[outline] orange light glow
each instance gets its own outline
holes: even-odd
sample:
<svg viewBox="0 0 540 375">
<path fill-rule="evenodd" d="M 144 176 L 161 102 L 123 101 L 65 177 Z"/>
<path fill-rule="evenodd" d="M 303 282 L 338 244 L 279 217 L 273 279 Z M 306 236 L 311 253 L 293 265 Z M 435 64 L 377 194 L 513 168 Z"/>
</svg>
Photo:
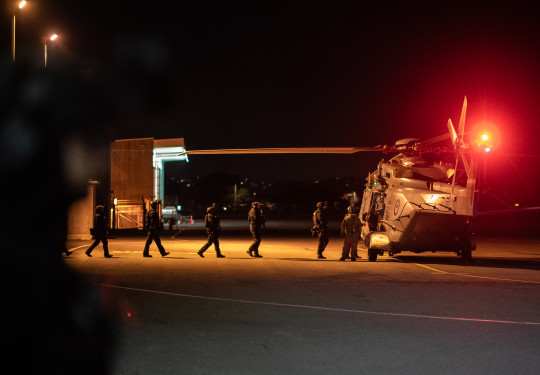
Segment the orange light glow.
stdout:
<svg viewBox="0 0 540 375">
<path fill-rule="evenodd" d="M 483 141 L 487 141 L 489 137 L 487 134 L 483 134 L 481 138 Z"/>
<path fill-rule="evenodd" d="M 486 147 L 484 150 L 486 151 L 484 152 L 490 152 L 491 150 L 491 148 L 490 147 Z"/>
<path fill-rule="evenodd" d="M 18 6 L 19 8 L 20 9 L 21 9 L 25 6 L 27 2 L 25 1 L 21 1 Z"/>
</svg>

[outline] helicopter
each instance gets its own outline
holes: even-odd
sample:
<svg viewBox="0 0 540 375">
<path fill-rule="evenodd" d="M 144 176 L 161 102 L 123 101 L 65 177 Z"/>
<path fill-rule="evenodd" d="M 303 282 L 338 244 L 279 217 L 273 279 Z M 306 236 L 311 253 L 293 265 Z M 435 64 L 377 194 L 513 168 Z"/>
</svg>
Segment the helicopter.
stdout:
<svg viewBox="0 0 540 375">
<path fill-rule="evenodd" d="M 470 230 L 473 217 L 477 214 L 478 193 L 477 189 L 478 153 L 491 151 L 492 144 L 488 135 L 482 135 L 478 143 L 472 139 L 471 134 L 464 131 L 468 97 L 465 96 L 457 131 L 450 118 L 447 124 L 448 132 L 425 141 L 415 138 L 401 139 L 391 146 L 359 147 L 320 147 L 193 150 L 182 153 L 191 155 L 232 154 L 286 154 L 304 153 L 353 154 L 359 152 L 381 152 L 392 157 L 387 160 L 382 159 L 375 170 L 367 176 L 360 208 L 358 214 L 362 223 L 361 237 L 368 253 L 368 260 L 373 262 L 386 252 L 391 256 L 405 251 L 417 253 L 428 252 L 454 252 L 463 263 L 472 259 L 472 251 L 476 250 L 476 241 Z"/>
</svg>

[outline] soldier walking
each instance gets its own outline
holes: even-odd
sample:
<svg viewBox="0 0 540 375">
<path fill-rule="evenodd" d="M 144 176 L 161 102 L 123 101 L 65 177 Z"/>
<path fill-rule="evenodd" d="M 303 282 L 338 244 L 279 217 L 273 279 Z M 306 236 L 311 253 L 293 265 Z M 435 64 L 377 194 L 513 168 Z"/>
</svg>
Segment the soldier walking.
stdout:
<svg viewBox="0 0 540 375">
<path fill-rule="evenodd" d="M 247 252 L 251 257 L 255 257 L 259 258 L 263 257 L 259 254 L 259 248 L 261 241 L 261 237 L 260 230 L 261 232 L 261 227 L 265 225 L 266 220 L 263 213 L 259 202 L 253 202 L 252 207 L 248 215 L 248 220 L 250 224 L 250 232 L 253 238 L 253 242 L 249 248 Z"/>
<path fill-rule="evenodd" d="M 103 246 L 104 252 L 104 257 L 109 258 L 113 256 L 109 254 L 108 247 L 108 242 L 107 238 L 108 228 L 108 221 L 105 215 L 105 211 L 102 205 L 96 206 L 96 210 L 94 228 L 93 232 L 95 240 L 93 244 L 87 249 L 85 253 L 88 257 L 92 257 L 91 253 L 96 246 L 101 242 Z"/>
<path fill-rule="evenodd" d="M 224 258 L 225 256 L 221 254 L 219 243 L 219 237 L 221 230 L 219 217 L 217 213 L 216 205 L 215 202 L 212 206 L 207 208 L 207 213 L 205 217 L 205 222 L 206 230 L 208 234 L 208 240 L 197 253 L 201 258 L 205 258 L 203 254 L 213 243 L 216 251 L 216 256 L 219 258 Z"/>
<path fill-rule="evenodd" d="M 318 259 L 327 259 L 322 255 L 329 241 L 328 231 L 327 212 L 327 204 L 323 204 L 323 202 L 318 202 L 316 205 L 316 210 L 313 214 L 313 226 L 312 231 L 313 235 L 318 234 L 318 247 L 317 251 Z"/>
<path fill-rule="evenodd" d="M 147 238 L 143 252 L 143 257 L 152 257 L 149 253 L 149 248 L 153 240 L 156 244 L 162 256 L 163 257 L 170 254 L 169 252 L 166 252 L 162 244 L 159 236 L 159 232 L 162 227 L 161 219 L 159 216 L 157 209 L 158 205 L 158 201 L 152 201 L 150 205 L 151 209 L 147 214 L 146 222 L 147 234 Z"/>
<path fill-rule="evenodd" d="M 341 229 L 341 236 L 345 236 L 342 252 L 342 257 L 338 260 L 343 261 L 347 258 L 349 250 L 349 243 L 351 243 L 350 253 L 351 261 L 356 261 L 357 258 L 361 258 L 357 254 L 357 245 L 360 237 L 362 225 L 360 219 L 356 213 L 353 206 L 349 206 L 347 210 L 348 212 L 345 216 L 342 222 Z"/>
</svg>

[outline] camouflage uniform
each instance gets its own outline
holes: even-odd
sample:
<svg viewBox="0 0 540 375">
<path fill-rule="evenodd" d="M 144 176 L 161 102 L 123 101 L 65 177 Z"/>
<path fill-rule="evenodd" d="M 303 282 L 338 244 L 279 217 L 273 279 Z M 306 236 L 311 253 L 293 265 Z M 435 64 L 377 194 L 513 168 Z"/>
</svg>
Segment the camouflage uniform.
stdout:
<svg viewBox="0 0 540 375">
<path fill-rule="evenodd" d="M 248 215 L 248 220 L 250 224 L 250 232 L 252 235 L 254 241 L 247 252 L 250 256 L 255 257 L 262 257 L 258 251 L 261 240 L 260 230 L 262 226 L 264 226 L 266 220 L 262 211 L 260 207 L 259 208 L 260 203 L 254 202 L 250 211 Z"/>
<path fill-rule="evenodd" d="M 162 256 L 166 256 L 170 252 L 166 252 L 162 244 L 159 236 L 159 232 L 162 227 L 161 220 L 157 211 L 157 202 L 151 202 L 151 210 L 147 214 L 147 224 L 146 222 L 147 230 L 147 238 L 143 252 L 143 257 L 152 257 L 149 253 L 149 247 L 153 240 L 156 244 Z"/>
<path fill-rule="evenodd" d="M 220 222 L 219 216 L 217 215 L 217 211 L 214 206 L 207 208 L 207 214 L 205 217 L 205 222 L 206 230 L 208 234 L 208 240 L 199 251 L 198 255 L 203 258 L 203 254 L 211 245 L 213 243 L 215 248 L 217 257 L 220 258 L 226 257 L 221 254 L 219 244 L 219 236 L 221 231 Z"/>
<path fill-rule="evenodd" d="M 360 237 L 362 225 L 359 217 L 354 211 L 353 207 L 349 207 L 348 212 L 345 216 L 342 223 L 341 228 L 341 235 L 345 237 L 342 252 L 342 256 L 339 261 L 344 261 L 348 255 L 348 249 L 349 241 L 351 244 L 351 261 L 355 261 L 358 257 L 357 252 L 357 245 Z"/>
<path fill-rule="evenodd" d="M 327 206 L 322 203 L 324 202 L 317 202 L 317 210 L 313 214 L 313 227 L 312 232 L 318 234 L 318 246 L 317 253 L 319 259 L 325 259 L 323 253 L 329 241 L 328 231 L 327 214 Z"/>
</svg>

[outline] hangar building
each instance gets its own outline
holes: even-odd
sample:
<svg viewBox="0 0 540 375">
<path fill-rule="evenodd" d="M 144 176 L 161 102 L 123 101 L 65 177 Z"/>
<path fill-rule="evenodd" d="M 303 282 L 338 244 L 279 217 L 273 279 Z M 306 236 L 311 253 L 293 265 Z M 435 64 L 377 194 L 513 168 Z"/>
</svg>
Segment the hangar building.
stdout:
<svg viewBox="0 0 540 375">
<path fill-rule="evenodd" d="M 122 139 L 111 142 L 110 149 L 110 211 L 111 228 L 118 229 L 136 228 L 142 230 L 144 222 L 144 215 L 152 200 L 163 201 L 164 195 L 164 163 L 168 161 L 188 161 L 187 155 L 179 156 L 178 154 L 186 151 L 183 138 L 162 139 L 146 138 L 139 138 L 135 139 Z M 96 189 L 97 181 L 89 181 L 87 197 L 76 203 L 72 206 L 68 214 L 68 239 L 90 239 L 89 229 L 93 226 L 93 218 L 95 213 Z"/>
</svg>

